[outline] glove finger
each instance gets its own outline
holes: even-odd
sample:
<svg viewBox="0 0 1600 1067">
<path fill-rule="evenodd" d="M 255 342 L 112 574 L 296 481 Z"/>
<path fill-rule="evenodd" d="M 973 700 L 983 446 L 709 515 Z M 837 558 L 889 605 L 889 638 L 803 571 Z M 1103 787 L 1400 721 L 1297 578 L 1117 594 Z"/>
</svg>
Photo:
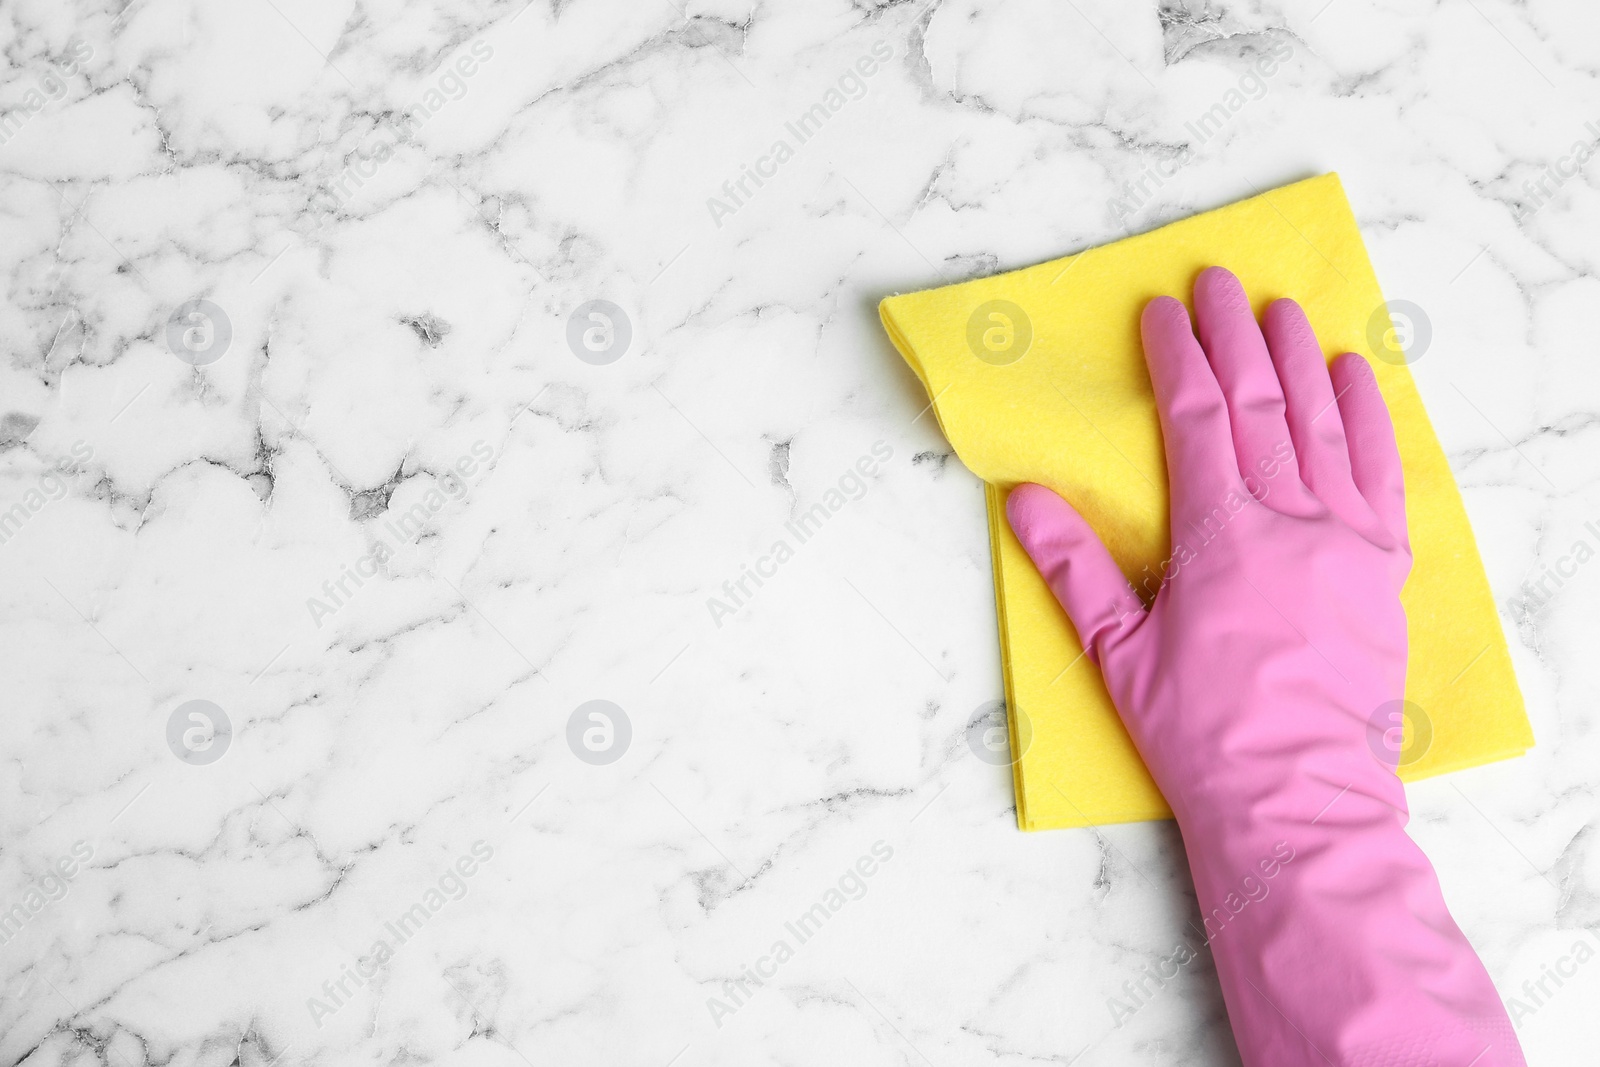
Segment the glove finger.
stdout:
<svg viewBox="0 0 1600 1067">
<path fill-rule="evenodd" d="M 1225 399 L 1238 468 L 1251 491 L 1259 496 L 1271 488 L 1275 493 L 1304 495 L 1305 490 L 1298 479 L 1284 393 L 1263 336 L 1241 283 L 1232 273 L 1218 266 L 1203 270 L 1194 283 L 1194 300 L 1201 344 Z M 1261 477 L 1269 469 L 1275 474 L 1270 483 Z"/>
<path fill-rule="evenodd" d="M 1371 510 L 1353 481 L 1345 427 L 1326 359 L 1302 308 L 1293 300 L 1283 299 L 1270 304 L 1264 317 L 1265 336 L 1287 403 L 1287 422 L 1297 456 L 1300 478 L 1335 514 L 1357 528 L 1366 527 Z"/>
<path fill-rule="evenodd" d="M 1214 503 L 1241 488 L 1225 399 L 1192 328 L 1186 307 L 1172 297 L 1158 297 L 1146 305 L 1141 317 L 1142 340 L 1161 423 L 1175 525 L 1198 513 L 1209 512 Z"/>
<path fill-rule="evenodd" d="M 1025 483 L 1010 491 L 1006 507 L 1009 523 L 1073 624 L 1087 653 L 1099 663 L 1104 652 L 1128 634 L 1146 614 L 1142 603 L 1092 528 L 1067 501 L 1045 486 Z"/>
<path fill-rule="evenodd" d="M 1330 374 L 1348 444 L 1349 461 L 1353 482 L 1395 544 L 1409 555 L 1409 542 L 1406 519 L 1404 479 L 1392 421 L 1371 367 L 1361 355 L 1347 352 L 1337 357 L 1330 366 Z"/>
</svg>

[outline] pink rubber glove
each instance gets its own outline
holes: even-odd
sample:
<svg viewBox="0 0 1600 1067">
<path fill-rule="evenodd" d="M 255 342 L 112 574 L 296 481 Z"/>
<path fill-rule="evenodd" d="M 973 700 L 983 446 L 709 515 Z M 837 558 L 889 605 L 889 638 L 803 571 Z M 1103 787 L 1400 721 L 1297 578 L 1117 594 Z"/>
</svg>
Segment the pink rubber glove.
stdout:
<svg viewBox="0 0 1600 1067">
<path fill-rule="evenodd" d="M 1090 527 L 1069 504 L 1041 485 L 1020 485 L 1007 500 L 1011 524 L 1102 669 L 1112 700 L 1179 823 L 1233 1029 L 1247 1066 L 1521 1067 L 1525 1062 L 1501 1002 L 1480 960 L 1448 913 L 1430 863 L 1404 830 L 1408 810 L 1391 751 L 1370 736 L 1392 725 L 1379 709 L 1403 696 L 1407 648 L 1405 619 L 1398 595 L 1410 567 L 1402 476 L 1393 431 L 1371 369 L 1360 356 L 1346 353 L 1328 365 L 1300 307 L 1278 300 L 1265 312 L 1265 338 L 1236 277 L 1212 267 L 1195 282 L 1198 342 L 1183 304 L 1164 296 L 1142 313 L 1142 337 L 1160 415 L 1171 487 L 1172 557 L 1148 611 Z"/>
</svg>

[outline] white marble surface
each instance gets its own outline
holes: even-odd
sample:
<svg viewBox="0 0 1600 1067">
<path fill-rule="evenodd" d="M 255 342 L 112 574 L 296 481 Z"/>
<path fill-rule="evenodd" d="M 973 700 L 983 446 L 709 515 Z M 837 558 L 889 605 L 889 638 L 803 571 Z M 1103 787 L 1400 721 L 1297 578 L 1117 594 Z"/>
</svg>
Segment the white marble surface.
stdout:
<svg viewBox="0 0 1600 1067">
<path fill-rule="evenodd" d="M 1413 786 L 1414 833 L 1437 864 L 1449 901 L 1507 997 L 1600 935 L 1598 566 L 1585 565 L 1536 611 L 1514 603 L 1520 585 L 1600 536 L 1600 382 L 1592 323 L 1600 298 L 1600 161 L 1528 193 L 1577 143 L 1600 141 L 1600 12 L 1582 0 L 1144 2 L 661 3 L 282 0 L 35 1 L 0 8 L 6 136 L 0 147 L 0 399 L 4 703 L 0 771 L 0 908 L 17 917 L 0 950 L 0 1064 L 330 1064 L 1236 1064 L 1213 975 L 1202 959 L 1117 1029 L 1107 1001 L 1178 943 L 1193 897 L 1170 823 L 1023 836 L 1014 829 L 1008 772 L 971 756 L 963 730 L 1000 686 L 980 485 L 955 462 L 875 320 L 879 296 L 1041 260 L 1327 169 L 1342 172 L 1388 294 L 1425 308 L 1434 339 L 1415 370 L 1477 528 L 1540 742 L 1528 758 Z M 1600 963 L 1587 963 L 1520 1022 L 1531 1063 L 1569 1065 L 1593 1055 Z M 729 619 L 706 605 L 880 441 L 874 476 Z M 596 298 L 622 307 L 633 335 L 620 360 L 591 366 L 567 348 L 569 314 Z M 590 766 L 568 748 L 568 716 L 595 698 L 624 708 L 633 734 L 620 760 Z M 224 310 L 232 337 L 215 362 L 192 367 L 167 342 L 173 310 L 198 297 Z M 233 725 L 191 764 L 168 747 L 168 719 L 191 700 L 213 701 Z M 806 944 L 785 931 L 878 844 L 891 854 Z M 730 1017 L 707 1004 L 782 938 L 799 947 Z M 1111 206 L 1125 184 L 1181 155 L 1185 163 L 1124 221 Z M 1196 139 L 1185 124 L 1242 84 L 1247 100 L 1215 136 Z M 802 144 L 784 125 L 841 86 L 837 110 Z M 772 176 L 717 212 L 707 202 L 759 163 Z M 1247 64 L 1275 47 L 1291 55 L 1256 94 Z M 383 939 L 386 957 L 370 978 L 348 978 Z M 402 940 L 388 926 L 407 912 L 426 918 Z"/>
</svg>

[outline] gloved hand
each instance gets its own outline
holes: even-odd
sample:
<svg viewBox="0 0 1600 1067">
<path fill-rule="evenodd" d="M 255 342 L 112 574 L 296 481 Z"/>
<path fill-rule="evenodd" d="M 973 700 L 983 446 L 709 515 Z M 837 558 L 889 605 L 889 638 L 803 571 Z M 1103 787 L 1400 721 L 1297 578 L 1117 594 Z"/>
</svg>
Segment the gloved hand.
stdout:
<svg viewBox="0 0 1600 1067">
<path fill-rule="evenodd" d="M 1143 342 L 1161 420 L 1171 491 L 1172 556 L 1148 610 L 1090 527 L 1067 502 L 1040 485 L 1020 485 L 1008 496 L 1008 519 L 1100 667 L 1119 714 L 1179 822 L 1233 1029 L 1247 1066 L 1521 1067 L 1525 1062 L 1489 975 L 1448 913 L 1428 859 L 1403 830 L 1408 810 L 1391 749 L 1369 743 L 1371 731 L 1390 727 L 1382 709 L 1403 696 L 1408 641 L 1399 593 L 1410 567 L 1402 476 L 1392 427 L 1371 368 L 1351 352 L 1327 364 L 1301 308 L 1287 299 L 1270 305 L 1260 329 L 1238 279 L 1215 266 L 1198 276 L 1194 294 L 1199 341 L 1181 302 L 1165 296 L 1149 303 L 1141 319 Z"/>
</svg>

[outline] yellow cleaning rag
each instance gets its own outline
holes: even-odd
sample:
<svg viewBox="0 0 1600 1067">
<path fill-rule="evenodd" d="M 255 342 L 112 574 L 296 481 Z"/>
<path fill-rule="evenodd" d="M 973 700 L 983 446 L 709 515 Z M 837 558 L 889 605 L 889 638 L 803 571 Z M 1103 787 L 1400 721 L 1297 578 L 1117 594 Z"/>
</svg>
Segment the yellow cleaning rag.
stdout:
<svg viewBox="0 0 1600 1067">
<path fill-rule="evenodd" d="M 1122 570 L 1137 584 L 1160 571 L 1169 543 L 1166 472 L 1158 421 L 1139 336 L 1139 310 L 1156 295 L 1188 299 L 1197 272 L 1214 263 L 1235 272 L 1260 311 L 1275 298 L 1290 297 L 1302 304 L 1328 355 L 1357 351 L 1371 361 L 1395 424 L 1407 490 L 1408 527 L 1415 560 L 1404 594 L 1410 649 L 1401 757 L 1401 777 L 1411 780 L 1523 754 L 1534 742 L 1504 636 L 1457 487 L 1396 341 L 1387 308 L 1338 177 L 1328 173 L 1125 240 L 1023 270 L 883 300 L 879 312 L 892 341 L 926 386 L 942 429 L 966 466 L 987 483 L 988 508 L 1019 825 L 1034 830 L 1170 817 L 1170 811 L 1144 768 L 1076 634 L 1006 523 L 1004 494 L 1022 480 L 1046 484 L 1070 500 L 1101 535 Z"/>
</svg>

